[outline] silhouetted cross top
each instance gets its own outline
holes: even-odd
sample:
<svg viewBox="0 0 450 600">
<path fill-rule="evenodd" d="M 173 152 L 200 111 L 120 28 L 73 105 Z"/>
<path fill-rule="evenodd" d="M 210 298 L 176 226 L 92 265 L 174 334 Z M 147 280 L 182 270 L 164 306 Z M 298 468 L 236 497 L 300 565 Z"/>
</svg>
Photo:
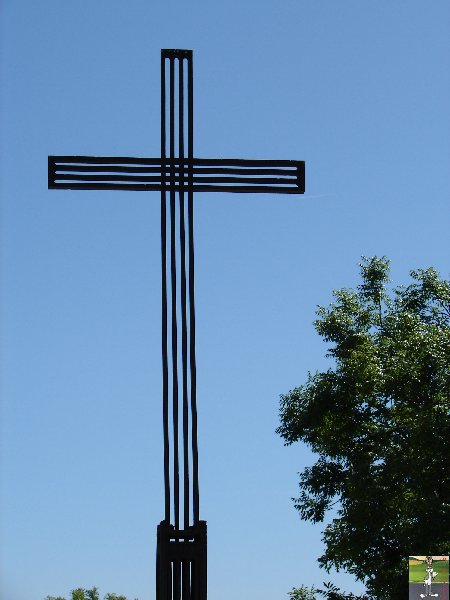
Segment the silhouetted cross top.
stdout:
<svg viewBox="0 0 450 600">
<path fill-rule="evenodd" d="M 52 189 L 152 190 L 161 191 L 162 316 L 163 402 L 165 505 L 165 519 L 158 528 L 157 571 L 157 599 L 206 600 L 206 522 L 199 520 L 195 337 L 193 205 L 193 192 L 215 192 L 304 194 L 305 161 L 279 160 L 208 159 L 193 158 L 193 67 L 191 50 L 161 50 L 161 155 L 157 158 L 54 156 L 48 157 L 48 187 Z M 183 529 L 180 529 L 179 440 L 179 407 L 182 412 L 183 495 L 184 512 Z M 192 525 L 190 525 L 190 494 L 192 486 Z M 170 441 L 172 445 L 173 464 L 170 470 Z M 192 463 L 192 484 L 189 477 L 189 463 Z M 181 317 L 181 336 L 178 330 L 178 317 Z M 171 513 L 171 487 L 173 487 L 173 509 Z M 169 429 L 170 415 L 173 427 Z M 170 312 L 167 304 L 170 295 Z"/>
</svg>

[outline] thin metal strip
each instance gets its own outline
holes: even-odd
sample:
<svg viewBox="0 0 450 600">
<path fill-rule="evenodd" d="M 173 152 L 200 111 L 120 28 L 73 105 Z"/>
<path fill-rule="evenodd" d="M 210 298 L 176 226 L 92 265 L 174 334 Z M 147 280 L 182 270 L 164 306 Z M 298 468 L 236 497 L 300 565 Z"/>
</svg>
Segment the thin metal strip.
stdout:
<svg viewBox="0 0 450 600">
<path fill-rule="evenodd" d="M 193 165 L 194 161 L 193 148 L 193 61 L 192 56 L 187 60 L 188 66 L 188 162 L 189 169 L 188 186 L 188 214 L 189 248 L 189 288 L 190 330 L 190 352 L 191 396 L 192 436 L 191 435 L 192 452 L 193 474 L 193 516 L 194 526 L 199 520 L 199 492 L 198 467 L 197 415 L 196 374 L 196 363 L 195 344 L 196 340 L 195 327 L 195 304 L 194 281 L 195 270 L 194 263 L 194 239 L 193 220 L 194 216 L 193 207 L 193 196 L 194 192 L 193 175 Z"/>
<path fill-rule="evenodd" d="M 190 561 L 186 560 L 183 560 L 182 565 L 182 600 L 192 600 L 190 594 Z"/>
<path fill-rule="evenodd" d="M 189 525 L 189 464 L 188 433 L 188 370 L 187 347 L 187 305 L 186 282 L 186 246 L 185 223 L 184 182 L 184 173 L 181 169 L 180 176 L 179 207 L 180 237 L 181 288 L 181 306 L 182 328 L 182 387 L 183 409 L 183 502 L 184 506 L 183 517 L 184 528 L 186 529 Z M 178 118 L 179 138 L 178 143 L 180 160 L 184 160 L 184 62 L 183 58 L 178 58 L 178 110 L 179 114 Z"/>
<path fill-rule="evenodd" d="M 63 165 L 53 168 L 50 172 L 54 172 L 56 180 L 62 177 L 61 175 L 74 173 L 78 175 L 96 173 L 100 175 L 133 173 L 140 175 L 146 175 L 151 173 L 155 173 L 161 176 L 163 171 L 162 167 L 149 167 L 98 165 Z M 239 175 L 254 176 L 269 175 L 285 177 L 297 177 L 298 168 L 291 168 L 287 169 L 249 168 L 248 169 L 232 167 L 194 167 L 193 172 L 194 176 L 203 175 Z M 187 164 L 184 168 L 176 167 L 175 172 L 177 176 L 184 176 L 188 174 Z M 164 172 L 171 173 L 168 167 Z"/>
<path fill-rule="evenodd" d="M 55 173 L 56 167 L 55 162 L 55 158 L 49 155 L 48 160 L 48 189 L 52 189 L 55 179 Z"/>
<path fill-rule="evenodd" d="M 233 186 L 197 185 L 191 186 L 185 182 L 184 191 L 188 190 L 192 187 L 192 192 L 209 192 L 250 193 L 263 193 L 286 194 L 303 194 L 305 190 L 297 185 L 291 187 L 261 186 Z M 53 183 L 49 185 L 49 189 L 72 190 L 111 190 L 134 191 L 162 191 L 162 184 L 132 184 L 88 183 L 69 183 L 63 184 Z M 179 185 L 171 186 L 170 183 L 166 185 L 166 191 L 172 191 L 176 192 L 180 190 Z"/>
<path fill-rule="evenodd" d="M 71 182 L 63 183 L 53 182 L 48 185 L 49 189 L 72 190 L 123 190 L 146 191 L 163 191 L 163 184 L 125 184 L 116 183 L 118 184 L 110 183 L 97 183 L 93 182 L 89 183 L 82 183 Z M 165 186 L 166 191 L 170 191 L 171 188 L 170 183 Z"/>
<path fill-rule="evenodd" d="M 172 595 L 173 600 L 181 600 L 181 562 L 178 560 L 174 560 L 173 563 L 173 597 Z"/>
<path fill-rule="evenodd" d="M 70 164 L 64 165 L 56 167 L 55 172 L 69 172 L 92 173 L 96 172 L 127 173 L 140 173 L 144 174 L 149 173 L 156 173 L 161 174 L 163 169 L 159 166 L 132 166 L 103 164 L 95 165 L 91 164 L 87 165 L 74 165 Z"/>
<path fill-rule="evenodd" d="M 255 177 L 251 178 L 239 177 L 208 177 L 206 176 L 198 177 L 193 176 L 193 180 L 194 184 L 243 184 L 254 185 L 258 184 L 277 185 L 277 184 L 284 185 L 293 184 L 297 185 L 297 177 L 282 178 L 264 177 L 266 178 Z M 56 181 L 80 181 L 88 183 L 91 182 L 107 182 L 112 183 L 119 182 L 142 183 L 160 183 L 161 178 L 152 176 L 138 176 L 116 175 L 113 177 L 106 175 L 85 175 L 72 174 L 68 175 L 57 175 Z M 174 175 L 173 178 L 171 172 L 171 183 L 179 184 L 181 190 L 184 190 L 182 175 L 178 176 Z"/>
<path fill-rule="evenodd" d="M 109 164 L 113 165 L 118 164 L 130 165 L 134 164 L 139 165 L 161 165 L 161 157 L 151 158 L 103 156 L 96 156 L 74 155 L 70 156 L 66 155 L 60 156 L 49 156 L 49 159 L 52 159 L 56 164 L 63 163 L 74 164 L 78 163 L 83 164 Z M 165 161 L 166 165 L 170 161 Z"/>
<path fill-rule="evenodd" d="M 163 407 L 164 463 L 165 501 L 165 519 L 168 524 L 170 521 L 170 475 L 169 464 L 170 460 L 169 451 L 168 391 L 168 316 L 167 293 L 167 214 L 166 187 L 166 181 L 165 168 L 162 169 L 161 202 L 161 246 L 162 268 L 162 286 L 161 290 L 162 298 L 162 356 L 163 378 Z M 165 106 L 166 101 L 165 96 L 166 89 L 165 76 L 165 67 L 164 60 L 161 59 L 161 163 L 164 167 L 166 155 L 166 129 Z"/>
<path fill-rule="evenodd" d="M 288 160 L 255 159 L 222 158 L 218 159 L 199 158 L 195 158 L 193 162 L 197 166 L 230 166 L 228 165 L 255 167 L 261 166 L 274 167 L 293 167 L 302 161 Z"/>
<path fill-rule="evenodd" d="M 194 165 L 193 171 L 194 175 L 203 174 L 224 174 L 247 175 L 278 175 L 282 176 L 287 175 L 296 176 L 297 168 L 292 167 L 288 168 L 253 168 L 227 167 L 197 167 Z"/>
<path fill-rule="evenodd" d="M 60 156 L 52 155 L 47 158 L 56 164 L 81 164 L 140 165 L 161 165 L 161 158 L 157 157 L 152 158 L 101 156 L 84 156 L 79 155 L 67 156 Z M 226 158 L 215 159 L 213 158 L 193 158 L 192 161 L 193 166 L 227 166 L 260 167 L 297 167 L 299 163 L 304 163 L 304 161 L 288 160 L 252 159 Z M 165 159 L 165 165 L 180 164 L 180 159 L 176 157 Z M 189 159 L 184 159 L 184 164 L 189 167 Z"/>
<path fill-rule="evenodd" d="M 97 181 L 99 182 L 103 181 L 112 183 L 117 182 L 127 182 L 125 181 L 133 182 L 150 183 L 152 182 L 157 183 L 161 183 L 161 176 L 145 176 L 139 175 L 135 176 L 123 175 L 114 175 L 112 176 L 107 174 L 101 175 L 77 174 L 73 173 L 69 174 L 58 173 L 55 178 L 56 181 L 71 181 L 69 180 L 78 181 L 93 182 Z"/>
<path fill-rule="evenodd" d="M 298 194 L 303 193 L 297 185 L 291 187 L 285 186 L 273 186 L 249 185 L 245 186 L 239 185 L 222 186 L 210 185 L 204 184 L 206 185 L 194 185 L 192 189 L 196 192 L 219 192 L 242 193 L 265 193 L 288 194 Z"/>
<path fill-rule="evenodd" d="M 297 173 L 297 178 L 298 176 L 297 183 L 301 194 L 305 193 L 305 188 L 306 184 L 305 180 L 306 176 L 306 170 L 305 161 L 300 161 L 298 162 Z"/>
<path fill-rule="evenodd" d="M 177 286 L 176 263 L 176 219 L 175 190 L 175 173 L 173 159 L 175 155 L 175 106 L 174 89 L 175 85 L 174 78 L 174 59 L 170 59 L 170 75 L 169 92 L 170 96 L 169 115 L 170 127 L 169 131 L 170 139 L 170 149 L 171 165 L 170 180 L 171 184 L 170 191 L 170 235 L 171 257 L 171 322 L 172 344 L 172 393 L 173 407 L 172 411 L 173 423 L 173 467 L 174 489 L 174 524 L 176 529 L 179 529 L 179 458 L 178 435 L 178 346 L 177 319 Z"/>
</svg>

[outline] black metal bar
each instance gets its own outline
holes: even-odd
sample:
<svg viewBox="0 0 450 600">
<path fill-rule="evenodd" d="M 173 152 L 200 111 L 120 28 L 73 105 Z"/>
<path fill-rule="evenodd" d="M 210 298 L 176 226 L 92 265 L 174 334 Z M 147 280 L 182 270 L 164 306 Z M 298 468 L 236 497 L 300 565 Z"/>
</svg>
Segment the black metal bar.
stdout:
<svg viewBox="0 0 450 600">
<path fill-rule="evenodd" d="M 194 184 L 218 184 L 222 183 L 226 184 L 230 183 L 235 184 L 244 184 L 253 185 L 257 184 L 278 185 L 284 185 L 293 184 L 297 185 L 297 177 L 273 178 L 275 177 L 202 177 L 193 177 Z"/>
<path fill-rule="evenodd" d="M 222 167 L 218 166 L 197 166 L 193 164 L 193 175 L 236 175 L 257 176 L 268 175 L 297 177 L 298 173 L 298 166 L 281 167 L 277 168 L 257 167 L 255 166 L 247 168 L 246 167 L 226 166 Z M 181 167 L 177 163 L 175 170 L 178 176 L 182 171 L 186 175 L 188 171 L 188 166 L 185 162 Z M 142 171 L 131 171 L 129 172 L 144 173 L 160 172 L 151 167 L 146 170 L 146 167 L 135 167 L 135 169 L 142 169 Z M 101 167 L 93 171 L 101 172 L 106 170 Z M 74 171 L 85 172 L 85 168 L 81 169 L 74 169 Z M 127 172 L 124 167 L 123 173 Z M 66 169 L 59 169 L 62 171 Z"/>
<path fill-rule="evenodd" d="M 57 164 L 109 164 L 114 165 L 118 164 L 129 165 L 161 165 L 161 158 L 117 157 L 69 155 L 52 155 L 48 158 Z M 254 159 L 222 158 L 218 159 L 206 158 L 193 158 L 192 161 L 193 166 L 222 166 L 265 167 L 273 168 L 280 167 L 289 167 L 296 168 L 299 163 L 303 163 L 304 161 L 277 159 Z M 180 164 L 180 160 L 177 156 L 173 158 L 166 158 L 165 165 Z M 185 158 L 184 162 L 185 166 L 189 166 L 189 158 Z"/>
<path fill-rule="evenodd" d="M 185 561 L 185 571 L 183 572 L 183 581 L 186 576 L 186 584 L 184 588 L 183 586 L 183 600 L 192 600 L 191 584 L 192 580 L 191 575 L 191 566 L 192 562 L 190 561 Z M 185 572 L 186 574 L 185 576 L 184 574 Z"/>
<path fill-rule="evenodd" d="M 196 381 L 196 364 L 195 343 L 196 339 L 195 330 L 195 304 L 194 281 L 195 272 L 194 261 L 194 241 L 193 220 L 194 216 L 193 207 L 193 196 L 194 192 L 193 175 L 193 86 L 193 62 L 191 57 L 188 61 L 188 153 L 189 178 L 188 176 L 188 204 L 189 272 L 190 344 L 191 403 L 192 427 L 192 439 L 193 485 L 193 517 L 194 525 L 198 523 L 199 519 L 199 492 L 198 469 L 197 412 Z"/>
<path fill-rule="evenodd" d="M 144 174 L 155 173 L 161 176 L 163 169 L 159 166 L 128 166 L 122 165 L 118 166 L 112 165 L 73 165 L 71 164 L 53 168 L 52 172 L 77 173 L 129 173 Z M 276 168 L 272 169 L 266 168 L 248 168 L 226 167 L 198 167 L 194 166 L 193 171 L 194 175 L 213 175 L 218 174 L 259 176 L 263 175 L 286 176 L 297 177 L 297 169 L 291 168 Z M 176 167 L 175 171 L 178 176 L 187 174 L 187 164 L 184 168 Z M 169 173 L 169 167 L 165 170 Z"/>
<path fill-rule="evenodd" d="M 297 194 L 302 193 L 297 186 L 294 187 L 266 185 L 268 186 L 256 185 L 232 185 L 228 186 L 222 185 L 195 184 L 192 186 L 194 192 L 219 192 L 242 193 L 264 193 L 287 194 Z"/>
<path fill-rule="evenodd" d="M 207 526 L 206 521 L 199 521 L 200 534 L 201 544 L 200 549 L 201 555 L 199 560 L 201 571 L 201 575 L 199 595 L 200 600 L 207 600 Z"/>
<path fill-rule="evenodd" d="M 195 177 L 194 175 L 193 180 L 194 184 L 218 184 L 222 183 L 229 184 L 246 184 L 250 185 L 255 184 L 282 185 L 293 184 L 297 186 L 297 177 L 285 178 L 260 178 L 230 177 Z M 83 175 L 74 174 L 70 175 L 61 175 L 57 177 L 58 180 L 67 181 L 102 182 L 116 182 L 159 183 L 162 177 L 146 176 L 139 175 L 135 177 L 123 175 L 115 175 L 114 178 L 107 175 Z M 182 175 L 179 177 L 175 175 L 171 179 L 183 189 L 181 179 Z"/>
<path fill-rule="evenodd" d="M 163 380 L 163 425 L 164 447 L 164 473 L 165 495 L 165 519 L 168 524 L 170 521 L 170 485 L 169 456 L 169 433 L 168 410 L 168 329 L 167 317 L 168 315 L 167 296 L 167 212 L 166 189 L 166 172 L 165 168 L 166 148 L 166 133 L 165 94 L 166 89 L 165 76 L 165 68 L 164 59 L 161 59 L 161 164 L 163 167 L 162 171 L 161 190 L 161 246 L 162 268 L 162 354 Z"/>
<path fill-rule="evenodd" d="M 121 165 L 119 164 L 128 165 L 161 165 L 161 157 L 148 158 L 144 157 L 128 157 L 106 156 L 67 155 L 48 156 L 57 163 L 82 164 L 102 164 Z M 165 164 L 169 164 L 171 159 L 167 158 L 166 157 Z"/>
<path fill-rule="evenodd" d="M 168 554 L 168 550 L 169 540 L 167 534 L 167 522 L 163 521 L 157 526 L 157 548 L 156 571 L 156 600 L 166 600 L 170 597 L 169 592 L 170 564 Z"/>
<path fill-rule="evenodd" d="M 232 175 L 245 175 L 245 169 L 229 168 L 225 172 L 232 177 L 208 177 L 200 176 L 193 164 L 188 164 L 185 159 L 183 163 L 184 169 L 176 168 L 177 161 L 168 159 L 166 164 L 158 170 L 150 169 L 156 176 L 147 176 L 138 172 L 134 175 L 119 175 L 120 171 L 114 171 L 115 175 L 101 174 L 92 174 L 92 164 L 76 166 L 70 164 L 70 172 L 65 171 L 65 166 L 56 164 L 60 157 L 49 157 L 49 189 L 100 189 L 111 190 L 115 189 L 124 190 L 162 190 L 162 178 L 166 178 L 166 191 L 172 191 L 173 187 L 172 181 L 175 181 L 175 191 L 180 191 L 180 179 L 181 175 L 193 180 L 193 191 L 235 192 L 240 193 L 254 192 L 267 193 L 304 193 L 305 185 L 305 161 L 295 161 L 295 170 L 278 171 L 280 178 L 268 177 L 257 177 L 258 174 L 265 174 L 262 170 L 252 169 L 251 176 L 247 177 L 236 177 Z M 205 171 L 205 173 L 212 175 L 220 169 L 214 171 Z M 167 181 L 168 173 L 172 177 Z M 184 192 L 188 186 L 184 185 Z"/>
<path fill-rule="evenodd" d="M 218 174 L 243 175 L 253 175 L 258 176 L 265 175 L 284 176 L 284 175 L 293 177 L 297 176 L 297 169 L 292 167 L 290 168 L 250 168 L 228 167 L 199 167 L 194 165 L 193 170 L 194 175 L 205 174 L 209 174 L 213 175 Z"/>
<path fill-rule="evenodd" d="M 49 155 L 48 160 L 48 188 L 50 189 L 53 187 L 54 183 L 56 167 L 55 162 L 55 157 Z"/>
<path fill-rule="evenodd" d="M 263 166 L 272 167 L 292 167 L 297 166 L 298 163 L 303 161 L 288 160 L 278 159 L 279 160 L 269 159 L 253 159 L 223 158 L 218 159 L 196 158 L 193 161 L 194 165 L 199 166 L 228 166 L 233 165 L 238 166 L 259 167 L 257 166 L 265 167 Z"/>
<path fill-rule="evenodd" d="M 297 178 L 298 176 L 297 184 L 301 194 L 305 193 L 305 188 L 306 184 L 305 179 L 306 175 L 305 170 L 305 161 L 300 161 L 298 162 L 297 171 Z"/>
<path fill-rule="evenodd" d="M 198 579 L 197 575 L 198 569 L 196 568 L 197 566 L 197 562 L 199 561 L 192 561 L 191 564 L 191 600 L 197 600 L 198 596 L 198 592 L 197 591 L 199 586 L 198 585 L 197 579 Z"/>
<path fill-rule="evenodd" d="M 188 371 L 187 348 L 187 308 L 186 285 L 186 243 L 185 226 L 184 183 L 184 173 L 181 169 L 180 176 L 179 207 L 180 229 L 180 251 L 181 273 L 181 304 L 182 326 L 182 374 L 183 378 L 182 383 L 183 409 L 183 474 L 184 528 L 186 529 L 189 525 L 189 475 L 188 422 Z M 179 93 L 178 102 L 179 116 L 178 120 L 179 130 L 179 159 L 184 161 L 184 58 L 178 58 L 179 79 L 178 88 Z"/>
<path fill-rule="evenodd" d="M 103 181 L 108 182 L 133 182 L 142 183 L 150 182 L 161 183 L 161 176 L 147 176 L 139 175 L 135 176 L 125 175 L 114 175 L 112 176 L 107 174 L 99 175 L 88 174 L 84 175 L 74 173 L 70 174 L 56 174 L 56 180 L 67 181 L 72 181 L 99 182 Z"/>
<path fill-rule="evenodd" d="M 57 168 L 57 171 L 86 173 L 92 172 L 131 173 L 143 173 L 141 174 L 154 173 L 161 174 L 163 170 L 161 166 L 134 166 L 101 164 L 95 165 L 91 164 L 85 165 L 77 165 L 69 164 L 65 165 L 63 164 Z"/>
<path fill-rule="evenodd" d="M 286 194 L 300 194 L 304 193 L 298 186 L 292 187 L 261 186 L 259 185 L 236 186 L 212 185 L 205 184 L 203 185 L 192 185 L 192 192 L 216 192 L 220 193 L 224 192 L 235 193 L 263 193 Z M 90 183 L 73 183 L 70 182 L 62 184 L 52 184 L 48 189 L 82 190 L 102 190 L 155 191 L 161 191 L 162 187 L 160 184 L 132 184 Z M 170 184 L 166 186 L 166 190 L 177 192 L 180 188 L 176 184 L 173 188 Z M 189 189 L 189 185 L 185 184 L 184 190 Z"/>
<path fill-rule="evenodd" d="M 177 319 L 177 287 L 176 264 L 176 216 L 175 193 L 174 187 L 175 181 L 175 173 L 172 162 L 171 176 L 170 207 L 170 231 L 171 253 L 171 284 L 172 312 L 171 321 L 172 343 L 172 393 L 173 407 L 172 411 L 173 421 L 173 466 L 174 488 L 174 520 L 175 528 L 179 530 L 179 459 L 178 436 L 178 346 Z M 174 59 L 170 59 L 170 105 L 169 109 L 170 115 L 170 156 L 172 160 L 175 155 L 175 132 L 174 63 Z"/>
<path fill-rule="evenodd" d="M 165 58 L 182 58 L 191 59 L 192 57 L 192 50 L 180 49 L 162 49 L 161 51 L 161 55 Z"/>
<path fill-rule="evenodd" d="M 154 173 L 160 175 L 163 169 L 160 164 L 153 163 L 143 166 L 137 166 L 132 163 L 125 164 L 121 163 L 116 165 L 108 163 L 78 163 L 74 162 L 66 163 L 53 161 L 53 172 L 56 174 L 60 172 L 89 173 L 128 173 L 147 174 Z M 229 165 L 230 166 L 202 165 L 197 165 L 193 164 L 193 174 L 227 174 L 260 175 L 288 175 L 297 176 L 299 160 L 297 165 L 270 168 L 263 166 L 259 167 L 254 165 L 249 167 Z M 188 165 L 186 161 L 182 163 L 175 161 L 171 162 L 168 157 L 165 162 L 167 173 L 174 164 L 177 175 L 182 171 L 186 174 L 188 170 Z"/>
<path fill-rule="evenodd" d="M 178 558 L 175 560 L 173 560 L 173 600 L 181 600 L 181 563 Z"/>
<path fill-rule="evenodd" d="M 233 177 L 194 177 L 194 183 L 198 185 L 207 184 L 213 184 L 218 186 L 221 184 L 242 184 L 252 186 L 259 186 L 263 185 L 270 186 L 293 186 L 298 187 L 298 177 L 293 176 L 285 177 Z"/>
</svg>

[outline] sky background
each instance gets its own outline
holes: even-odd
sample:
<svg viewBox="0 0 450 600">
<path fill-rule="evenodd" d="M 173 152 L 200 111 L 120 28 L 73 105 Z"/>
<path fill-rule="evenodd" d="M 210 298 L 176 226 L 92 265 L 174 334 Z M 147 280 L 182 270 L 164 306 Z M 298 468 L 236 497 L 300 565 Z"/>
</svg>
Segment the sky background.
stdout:
<svg viewBox="0 0 450 600">
<path fill-rule="evenodd" d="M 1 600 L 40 600 L 48 594 L 67 596 L 71 588 L 98 586 L 102 594 L 112 591 L 143 600 L 153 600 L 157 524 L 164 517 L 161 375 L 159 195 L 155 193 L 47 190 L 47 155 L 52 154 L 158 156 L 160 139 L 160 48 L 194 49 L 195 155 L 202 157 L 282 158 L 306 160 L 306 194 L 302 196 L 196 194 L 195 215 L 200 514 L 208 523 L 208 583 L 210 599 L 286 600 L 292 586 L 319 584 L 330 579 L 350 592 L 365 589 L 349 575 L 321 572 L 316 561 L 324 549 L 321 539 L 322 526 L 302 522 L 290 499 L 298 495 L 298 473 L 315 459 L 302 443 L 286 448 L 277 434 L 279 395 L 306 381 L 307 372 L 329 367 L 325 345 L 312 328 L 316 306 L 330 303 L 332 289 L 358 285 L 360 255 L 391 257 L 393 284 L 409 283 L 409 269 L 433 266 L 448 278 L 450 160 L 450 4 L 445 0 L 422 1 L 314 0 L 205 1 L 97 0 L 86 2 L 0 0 L 1 387 L 1 590 Z"/>
</svg>

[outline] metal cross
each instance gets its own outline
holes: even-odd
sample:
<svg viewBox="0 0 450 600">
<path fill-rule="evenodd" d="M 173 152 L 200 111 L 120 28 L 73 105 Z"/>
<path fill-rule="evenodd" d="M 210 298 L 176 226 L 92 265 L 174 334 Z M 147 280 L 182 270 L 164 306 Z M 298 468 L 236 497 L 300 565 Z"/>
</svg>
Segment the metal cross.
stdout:
<svg viewBox="0 0 450 600">
<path fill-rule="evenodd" d="M 193 156 L 193 73 L 192 50 L 161 50 L 161 155 L 157 158 L 48 156 L 48 188 L 53 189 L 152 190 L 161 191 L 162 324 L 163 406 L 165 505 L 165 519 L 159 524 L 157 532 L 157 557 L 156 600 L 207 600 L 206 547 L 206 522 L 199 519 L 195 330 L 193 207 L 193 192 L 277 193 L 304 194 L 305 161 L 277 160 L 201 159 Z M 183 525 L 180 529 L 180 483 L 179 412 L 182 408 Z M 170 441 L 172 445 L 172 466 L 170 470 Z M 178 317 L 181 317 L 181 336 L 178 330 Z M 192 483 L 189 474 L 190 463 L 192 467 Z M 173 504 L 171 508 L 171 488 L 173 488 Z M 172 422 L 171 432 L 169 428 L 169 416 Z"/>
</svg>

